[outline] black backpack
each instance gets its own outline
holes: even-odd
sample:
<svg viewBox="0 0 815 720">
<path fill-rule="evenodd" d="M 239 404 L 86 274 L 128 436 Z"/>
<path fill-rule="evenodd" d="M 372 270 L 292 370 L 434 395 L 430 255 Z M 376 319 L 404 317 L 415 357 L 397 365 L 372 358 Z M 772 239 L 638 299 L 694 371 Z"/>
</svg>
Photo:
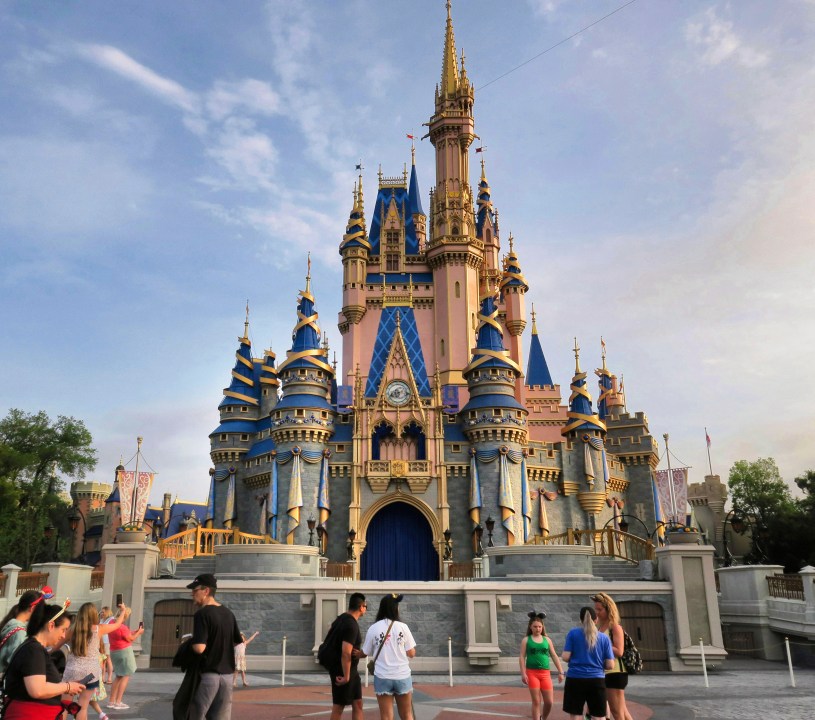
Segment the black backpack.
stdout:
<svg viewBox="0 0 815 720">
<path fill-rule="evenodd" d="M 319 664 L 329 671 L 337 667 L 339 654 L 337 645 L 336 628 L 339 620 L 339 616 L 332 623 L 328 631 L 324 640 L 320 645 L 317 652 L 317 660 Z"/>
<path fill-rule="evenodd" d="M 638 650 L 634 644 L 632 639 L 628 633 L 624 631 L 624 649 L 621 658 L 623 666 L 628 674 L 637 674 L 642 671 L 644 663 Z"/>
</svg>

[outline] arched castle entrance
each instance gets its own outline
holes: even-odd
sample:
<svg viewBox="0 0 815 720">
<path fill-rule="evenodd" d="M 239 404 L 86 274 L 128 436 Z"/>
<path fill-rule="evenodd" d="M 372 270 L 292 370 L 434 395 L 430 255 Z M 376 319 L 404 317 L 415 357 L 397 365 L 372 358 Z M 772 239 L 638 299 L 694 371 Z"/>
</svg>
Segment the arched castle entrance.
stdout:
<svg viewBox="0 0 815 720">
<path fill-rule="evenodd" d="M 406 502 L 398 501 L 386 504 L 375 513 L 367 525 L 365 549 L 360 557 L 360 579 L 381 581 L 390 580 L 425 581 L 439 580 L 439 557 L 434 544 L 434 533 L 428 520 L 418 508 Z"/>
</svg>

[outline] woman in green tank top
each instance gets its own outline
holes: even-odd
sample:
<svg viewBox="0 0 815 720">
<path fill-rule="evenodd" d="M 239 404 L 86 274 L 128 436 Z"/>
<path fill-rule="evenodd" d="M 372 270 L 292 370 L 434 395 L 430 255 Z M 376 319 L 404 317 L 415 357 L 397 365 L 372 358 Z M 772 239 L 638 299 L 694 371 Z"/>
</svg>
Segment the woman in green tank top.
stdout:
<svg viewBox="0 0 815 720">
<path fill-rule="evenodd" d="M 550 663 L 553 661 L 558 671 L 558 682 L 562 682 L 564 677 L 562 666 L 550 638 L 546 636 L 543 621 L 545 614 L 533 611 L 528 614 L 530 619 L 528 625 L 527 634 L 522 640 L 519 657 L 522 682 L 529 687 L 532 703 L 532 720 L 547 720 L 553 706 L 553 688 L 550 671 Z"/>
</svg>

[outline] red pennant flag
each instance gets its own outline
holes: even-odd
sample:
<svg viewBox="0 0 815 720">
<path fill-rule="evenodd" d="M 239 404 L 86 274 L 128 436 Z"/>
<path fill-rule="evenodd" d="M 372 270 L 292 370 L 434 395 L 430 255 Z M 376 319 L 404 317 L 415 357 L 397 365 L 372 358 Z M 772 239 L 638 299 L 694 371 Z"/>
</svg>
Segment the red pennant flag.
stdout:
<svg viewBox="0 0 815 720">
<path fill-rule="evenodd" d="M 706 437 L 706 443 L 708 448 L 710 448 L 711 444 L 711 439 L 707 431 L 705 431 Z"/>
<path fill-rule="evenodd" d="M 482 152 L 484 148 L 482 147 L 479 147 L 475 148 L 475 150 L 476 153 L 480 153 Z"/>
<path fill-rule="evenodd" d="M 414 135 L 410 134 L 406 134 L 406 136 L 407 138 L 412 140 L 414 139 Z"/>
</svg>

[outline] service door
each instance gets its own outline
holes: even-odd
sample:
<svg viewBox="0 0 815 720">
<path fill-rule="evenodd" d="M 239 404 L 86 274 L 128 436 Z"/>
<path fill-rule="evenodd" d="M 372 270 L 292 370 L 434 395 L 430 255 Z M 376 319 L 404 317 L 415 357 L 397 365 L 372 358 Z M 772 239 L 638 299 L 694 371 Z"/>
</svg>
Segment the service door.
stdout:
<svg viewBox="0 0 815 720">
<path fill-rule="evenodd" d="M 617 603 L 621 618 L 621 623 L 639 650 L 644 664 L 643 672 L 670 671 L 663 609 L 658 603 L 634 601 L 625 601 Z"/>
<path fill-rule="evenodd" d="M 162 600 L 155 605 L 154 612 L 152 634 L 152 641 L 149 668 L 154 669 L 164 669 L 172 667 L 172 661 L 184 635 L 192 633 L 193 625 L 193 618 L 196 608 L 191 599 Z"/>
</svg>

